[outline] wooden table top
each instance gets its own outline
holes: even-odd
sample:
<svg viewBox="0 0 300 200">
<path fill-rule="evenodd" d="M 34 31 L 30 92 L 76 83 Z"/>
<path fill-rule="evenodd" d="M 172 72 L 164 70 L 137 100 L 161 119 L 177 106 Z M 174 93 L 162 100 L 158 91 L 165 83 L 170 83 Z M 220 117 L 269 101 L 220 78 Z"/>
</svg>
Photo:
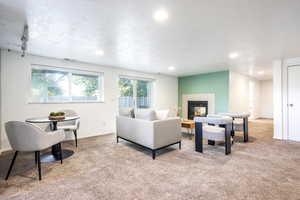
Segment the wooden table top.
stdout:
<svg viewBox="0 0 300 200">
<path fill-rule="evenodd" d="M 184 120 L 180 123 L 185 124 L 195 124 L 195 121 L 193 120 Z"/>
<path fill-rule="evenodd" d="M 194 129 L 195 127 L 195 122 L 192 120 L 185 120 L 181 122 L 181 127 L 190 129 Z"/>
</svg>

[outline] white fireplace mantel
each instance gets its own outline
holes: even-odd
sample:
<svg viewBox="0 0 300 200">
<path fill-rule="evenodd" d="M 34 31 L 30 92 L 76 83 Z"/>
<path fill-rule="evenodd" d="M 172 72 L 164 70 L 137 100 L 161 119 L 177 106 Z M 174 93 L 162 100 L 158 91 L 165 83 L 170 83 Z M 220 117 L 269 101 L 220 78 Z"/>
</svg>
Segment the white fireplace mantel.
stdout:
<svg viewBox="0 0 300 200">
<path fill-rule="evenodd" d="M 205 93 L 201 93 L 199 94 L 186 94 L 182 96 L 182 115 L 183 119 L 187 119 L 188 117 L 188 101 L 208 101 L 208 114 L 215 114 L 215 94 L 210 93 L 206 94 Z"/>
</svg>

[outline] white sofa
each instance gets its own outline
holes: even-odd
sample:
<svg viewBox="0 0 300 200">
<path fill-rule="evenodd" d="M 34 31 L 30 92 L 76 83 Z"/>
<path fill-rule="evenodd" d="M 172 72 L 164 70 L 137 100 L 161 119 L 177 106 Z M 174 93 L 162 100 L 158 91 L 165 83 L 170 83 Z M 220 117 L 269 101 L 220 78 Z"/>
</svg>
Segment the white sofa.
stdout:
<svg viewBox="0 0 300 200">
<path fill-rule="evenodd" d="M 116 130 L 117 142 L 118 142 L 120 138 L 144 147 L 152 151 L 152 158 L 155 159 L 156 151 L 174 144 L 179 144 L 179 148 L 181 148 L 181 127 L 180 123 L 181 123 L 179 118 L 169 118 L 162 120 L 153 120 L 153 121 L 142 119 L 133 118 L 125 116 L 117 116 L 116 123 L 117 132 Z"/>
</svg>

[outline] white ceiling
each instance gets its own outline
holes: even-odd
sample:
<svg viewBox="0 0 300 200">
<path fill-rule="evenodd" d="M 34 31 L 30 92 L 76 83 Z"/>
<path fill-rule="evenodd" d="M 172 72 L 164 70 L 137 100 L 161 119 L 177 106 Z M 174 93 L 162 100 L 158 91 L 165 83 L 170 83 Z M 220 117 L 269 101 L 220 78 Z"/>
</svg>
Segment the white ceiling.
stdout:
<svg viewBox="0 0 300 200">
<path fill-rule="evenodd" d="M 279 58 L 293 57 L 300 56 L 300 0 L 155 0 L 22 0 L 0 0 L 0 47 L 20 50 L 20 39 L 24 23 L 28 23 L 30 35 L 27 52 L 38 55 L 60 58 L 67 58 L 104 65 L 125 68 L 140 71 L 169 74 L 179 76 L 230 69 L 262 79 L 268 79 L 272 77 L 272 60 Z M 160 23 L 153 20 L 153 13 L 159 9 L 165 9 L 169 14 L 168 20 Z M 241 56 L 234 60 L 228 58 L 229 52 L 238 52 Z M 104 50 L 104 56 L 96 55 L 96 50 Z M 167 70 L 170 65 L 175 66 L 175 70 L 171 72 Z M 263 70 L 265 75 L 259 75 L 258 72 Z"/>
</svg>

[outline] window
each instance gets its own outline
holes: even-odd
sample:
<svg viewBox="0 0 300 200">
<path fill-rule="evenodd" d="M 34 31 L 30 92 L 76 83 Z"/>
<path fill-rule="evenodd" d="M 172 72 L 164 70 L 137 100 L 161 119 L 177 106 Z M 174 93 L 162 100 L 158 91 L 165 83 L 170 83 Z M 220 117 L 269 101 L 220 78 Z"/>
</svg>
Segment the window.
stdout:
<svg viewBox="0 0 300 200">
<path fill-rule="evenodd" d="M 103 89 L 102 85 L 103 78 L 103 74 L 99 73 L 82 71 L 78 71 L 68 70 L 57 68 L 41 68 L 37 66 L 32 68 L 31 73 L 31 102 L 36 103 L 49 103 L 72 102 L 98 102 L 103 101 Z"/>
<path fill-rule="evenodd" d="M 127 107 L 142 108 L 140 109 L 147 108 L 151 108 L 152 104 L 152 89 L 153 81 L 151 80 L 143 80 L 132 78 L 124 77 L 120 77 L 119 82 L 120 93 L 119 102 L 119 106 L 122 107 Z"/>
</svg>

